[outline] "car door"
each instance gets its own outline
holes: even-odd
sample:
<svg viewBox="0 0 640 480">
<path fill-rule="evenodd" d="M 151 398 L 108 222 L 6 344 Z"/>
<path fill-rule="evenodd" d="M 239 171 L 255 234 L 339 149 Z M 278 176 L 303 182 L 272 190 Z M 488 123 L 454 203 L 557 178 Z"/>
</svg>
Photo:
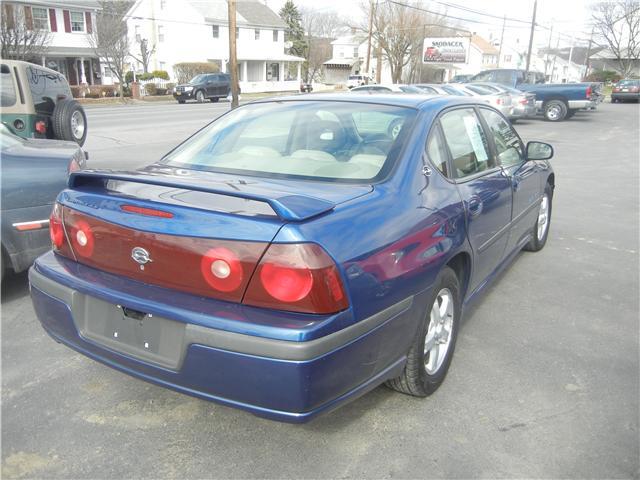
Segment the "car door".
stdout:
<svg viewBox="0 0 640 480">
<path fill-rule="evenodd" d="M 218 81 L 218 75 L 212 74 L 207 75 L 205 80 L 207 97 L 214 97 L 218 95 L 217 91 L 219 82 Z"/>
<path fill-rule="evenodd" d="M 543 188 L 539 171 L 547 166 L 542 163 L 525 160 L 524 147 L 518 134 L 504 117 L 492 109 L 480 107 L 481 114 L 485 122 L 499 163 L 510 180 L 513 193 L 511 227 L 510 237 L 507 246 L 507 253 L 521 246 L 522 241 L 528 234 L 535 223 Z"/>
<path fill-rule="evenodd" d="M 467 224 L 467 234 L 474 256 L 474 266 L 470 284 L 470 291 L 475 290 L 498 266 L 503 259 L 507 242 L 511 215 L 512 191 L 511 182 L 497 162 L 490 148 L 486 133 L 474 108 L 469 106 L 446 111 L 439 119 L 442 132 L 449 151 L 451 176 L 455 182 L 464 204 Z"/>
</svg>

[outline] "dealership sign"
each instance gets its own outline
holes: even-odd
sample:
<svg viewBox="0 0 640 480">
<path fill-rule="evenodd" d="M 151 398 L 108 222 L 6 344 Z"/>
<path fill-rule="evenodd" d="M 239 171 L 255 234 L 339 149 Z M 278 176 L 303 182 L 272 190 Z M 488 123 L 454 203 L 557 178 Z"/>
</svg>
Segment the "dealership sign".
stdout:
<svg viewBox="0 0 640 480">
<path fill-rule="evenodd" d="M 467 56 L 469 48 L 469 38 L 461 37 L 440 37 L 438 38 L 425 38 L 423 49 L 423 63 L 467 63 Z"/>
</svg>

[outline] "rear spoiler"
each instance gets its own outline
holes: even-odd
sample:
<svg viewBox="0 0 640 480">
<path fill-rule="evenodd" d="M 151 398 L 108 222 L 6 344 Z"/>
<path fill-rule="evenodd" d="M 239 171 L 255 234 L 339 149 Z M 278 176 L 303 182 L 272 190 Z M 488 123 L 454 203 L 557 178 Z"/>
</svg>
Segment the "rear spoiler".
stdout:
<svg viewBox="0 0 640 480">
<path fill-rule="evenodd" d="M 301 222 L 333 210 L 336 204 L 313 196 L 293 195 L 272 191 L 273 195 L 244 191 L 240 191 L 236 185 L 230 185 L 226 189 L 222 183 L 216 183 L 212 186 L 194 183 L 188 179 L 182 179 L 175 176 L 167 177 L 151 175 L 143 173 L 124 173 L 95 170 L 86 170 L 72 173 L 69 177 L 68 184 L 69 188 L 78 189 L 83 187 L 94 186 L 98 183 L 105 184 L 107 180 L 112 180 L 142 184 L 171 187 L 234 197 L 267 203 L 278 217 L 284 221 Z"/>
</svg>

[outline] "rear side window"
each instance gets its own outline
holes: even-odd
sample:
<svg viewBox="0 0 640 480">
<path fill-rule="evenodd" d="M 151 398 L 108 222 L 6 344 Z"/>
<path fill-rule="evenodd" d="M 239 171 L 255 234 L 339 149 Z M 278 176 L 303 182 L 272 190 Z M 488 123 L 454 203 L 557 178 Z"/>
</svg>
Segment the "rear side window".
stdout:
<svg viewBox="0 0 640 480">
<path fill-rule="evenodd" d="M 445 147 L 442 143 L 441 138 L 437 131 L 434 131 L 429 138 L 427 145 L 427 155 L 433 164 L 441 173 L 447 177 L 450 177 L 447 165 L 447 155 Z"/>
<path fill-rule="evenodd" d="M 458 109 L 444 114 L 440 120 L 441 126 L 453 161 L 454 177 L 459 178 L 474 175 L 492 168 L 496 166 L 495 160 L 490 154 L 487 139 L 483 129 L 473 109 Z"/>
<path fill-rule="evenodd" d="M 3 107 L 8 107 L 13 106 L 16 102 L 17 98 L 12 76 L 9 67 L 4 64 L 1 66 L 0 81 L 0 93 L 1 101 L 0 105 Z"/>
<path fill-rule="evenodd" d="M 509 70 L 505 70 L 501 71 L 500 70 L 493 73 L 495 73 L 494 79 L 495 78 L 494 82 L 510 86 L 513 85 L 513 72 Z"/>
<path fill-rule="evenodd" d="M 503 166 L 507 167 L 520 164 L 523 160 L 523 154 L 520 141 L 515 131 L 503 117 L 496 112 L 485 108 L 481 108 L 481 113 L 485 120 L 488 126 L 494 141 L 499 161 Z"/>
</svg>

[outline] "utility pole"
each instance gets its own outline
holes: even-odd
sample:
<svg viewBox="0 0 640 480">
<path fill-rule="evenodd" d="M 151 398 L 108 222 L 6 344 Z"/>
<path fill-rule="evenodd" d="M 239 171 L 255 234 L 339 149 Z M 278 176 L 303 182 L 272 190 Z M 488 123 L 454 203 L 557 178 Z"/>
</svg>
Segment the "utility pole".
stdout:
<svg viewBox="0 0 640 480">
<path fill-rule="evenodd" d="M 525 82 L 527 81 L 530 65 L 531 55 L 532 51 L 534 34 L 535 28 L 536 15 L 537 5 L 537 0 L 534 0 L 534 5 L 532 18 L 530 36 L 527 56 L 525 74 Z"/>
<path fill-rule="evenodd" d="M 376 83 L 379 84 L 381 83 L 382 57 L 382 50 L 378 41 L 377 50 L 377 56 L 376 77 Z"/>
<path fill-rule="evenodd" d="M 548 46 L 545 58 L 545 69 L 544 73 L 545 77 L 545 82 L 548 68 L 549 59 L 551 47 L 552 38 L 553 30 L 553 23 L 550 28 L 550 32 Z"/>
<path fill-rule="evenodd" d="M 590 56 L 592 45 L 593 36 L 595 27 L 592 27 L 592 29 L 589 41 L 588 48 L 586 55 L 585 62 L 585 70 L 583 80 L 588 76 L 590 64 Z"/>
<path fill-rule="evenodd" d="M 557 54 L 559 47 L 560 39 L 560 35 L 558 35 L 553 61 L 551 71 L 551 81 L 553 84 L 553 78 L 555 67 L 556 60 L 557 58 Z"/>
<path fill-rule="evenodd" d="M 371 55 L 372 37 L 373 19 L 374 9 L 373 0 L 370 0 L 370 9 L 369 22 L 368 39 L 367 52 L 366 67 L 366 71 L 367 75 L 370 75 L 370 61 Z"/>
<path fill-rule="evenodd" d="M 500 68 L 500 62 L 502 51 L 504 35 L 506 20 L 506 13 L 503 18 L 503 22 L 500 40 L 499 51 L 498 55 L 497 68 Z"/>
<path fill-rule="evenodd" d="M 231 93 L 232 97 L 231 102 L 231 109 L 234 109 L 238 107 L 238 90 L 239 92 L 238 76 L 236 43 L 236 0 L 228 0 L 229 49 L 229 63 L 231 82 Z"/>
</svg>

